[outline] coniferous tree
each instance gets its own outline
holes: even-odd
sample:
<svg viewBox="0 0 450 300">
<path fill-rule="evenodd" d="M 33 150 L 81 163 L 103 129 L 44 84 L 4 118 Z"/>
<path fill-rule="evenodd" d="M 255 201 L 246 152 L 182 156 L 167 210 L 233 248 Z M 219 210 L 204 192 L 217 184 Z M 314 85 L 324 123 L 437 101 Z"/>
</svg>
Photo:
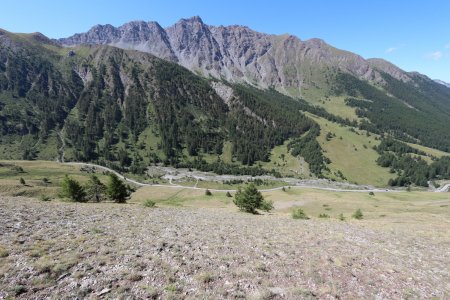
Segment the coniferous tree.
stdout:
<svg viewBox="0 0 450 300">
<path fill-rule="evenodd" d="M 269 202 L 265 201 L 261 193 L 257 189 L 253 182 L 243 189 L 240 186 L 235 196 L 234 203 L 242 211 L 255 214 L 257 212 L 256 209 L 262 209 L 268 211 L 273 210 L 273 205 Z"/>
<path fill-rule="evenodd" d="M 92 201 L 99 202 L 101 201 L 106 190 L 105 186 L 99 179 L 96 175 L 92 174 L 85 188 L 87 196 L 88 199 Z"/>
<path fill-rule="evenodd" d="M 121 181 L 117 175 L 113 173 L 109 173 L 109 180 L 106 188 L 106 192 L 109 198 L 114 201 L 118 203 L 125 203 L 126 199 L 129 195 L 127 188 L 123 182 Z"/>
<path fill-rule="evenodd" d="M 79 182 L 66 175 L 61 183 L 61 191 L 60 196 L 68 198 L 72 200 L 72 201 L 79 202 L 86 202 L 86 194 L 84 189 L 80 184 Z"/>
</svg>

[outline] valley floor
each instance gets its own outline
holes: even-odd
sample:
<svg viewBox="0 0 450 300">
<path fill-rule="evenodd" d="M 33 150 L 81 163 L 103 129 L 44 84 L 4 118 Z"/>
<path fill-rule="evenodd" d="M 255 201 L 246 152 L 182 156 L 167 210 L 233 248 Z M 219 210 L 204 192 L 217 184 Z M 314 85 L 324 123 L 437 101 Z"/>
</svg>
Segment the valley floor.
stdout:
<svg viewBox="0 0 450 300">
<path fill-rule="evenodd" d="M 109 203 L 80 204 L 55 201 L 43 202 L 27 198 L 0 197 L 0 299 L 11 297 L 32 299 L 55 298 L 111 298 L 216 299 L 227 298 L 274 299 L 334 299 L 363 299 L 450 298 L 450 240 L 448 215 L 430 214 L 414 222 L 377 219 L 340 221 L 333 219 L 294 220 L 285 214 L 248 215 L 231 209 L 217 208 L 164 207 L 146 208 L 137 203 L 121 205 Z"/>
</svg>

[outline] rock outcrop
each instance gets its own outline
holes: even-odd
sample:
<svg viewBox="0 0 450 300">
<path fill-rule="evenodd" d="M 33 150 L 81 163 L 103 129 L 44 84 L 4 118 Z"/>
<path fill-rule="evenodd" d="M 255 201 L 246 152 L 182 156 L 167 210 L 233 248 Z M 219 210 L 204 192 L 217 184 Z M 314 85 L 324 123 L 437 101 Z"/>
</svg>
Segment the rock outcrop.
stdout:
<svg viewBox="0 0 450 300">
<path fill-rule="evenodd" d="M 323 73 L 327 70 L 339 70 L 350 73 L 362 79 L 372 81 L 381 81 L 380 71 L 385 72 L 398 79 L 405 81 L 410 81 L 408 74 L 390 63 L 378 59 L 366 60 L 360 56 L 350 52 L 337 49 L 318 39 L 312 39 L 304 41 L 292 35 L 271 35 L 257 32 L 245 26 L 211 26 L 204 24 L 200 17 L 193 17 L 189 19 L 182 19 L 175 24 L 165 29 L 155 22 L 132 21 L 117 28 L 110 25 L 97 25 L 87 32 L 58 40 L 62 45 L 71 46 L 82 44 L 105 44 L 127 49 L 132 49 L 150 53 L 156 56 L 179 64 L 195 72 L 234 82 L 244 82 L 263 87 L 274 87 L 279 89 L 300 88 L 310 85 L 313 81 L 314 74 Z"/>
</svg>

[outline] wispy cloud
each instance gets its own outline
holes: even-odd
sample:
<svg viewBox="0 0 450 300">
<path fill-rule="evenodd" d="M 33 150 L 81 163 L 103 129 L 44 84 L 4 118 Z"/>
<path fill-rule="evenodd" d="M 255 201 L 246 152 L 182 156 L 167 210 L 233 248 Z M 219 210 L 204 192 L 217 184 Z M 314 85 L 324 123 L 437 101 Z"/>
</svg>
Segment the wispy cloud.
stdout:
<svg viewBox="0 0 450 300">
<path fill-rule="evenodd" d="M 430 53 L 426 56 L 430 59 L 436 60 L 436 61 L 441 59 L 444 55 L 443 52 L 439 51 L 435 51 L 435 52 Z"/>
<path fill-rule="evenodd" d="M 391 53 L 396 51 L 400 49 L 400 47 L 398 46 L 394 47 L 391 47 L 385 50 L 386 53 Z"/>
</svg>

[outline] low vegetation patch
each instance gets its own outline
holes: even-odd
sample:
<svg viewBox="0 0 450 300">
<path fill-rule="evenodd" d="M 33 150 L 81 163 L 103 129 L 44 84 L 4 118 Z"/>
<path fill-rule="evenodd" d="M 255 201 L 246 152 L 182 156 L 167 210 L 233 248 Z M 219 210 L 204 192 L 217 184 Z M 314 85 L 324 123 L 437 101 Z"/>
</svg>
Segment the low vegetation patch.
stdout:
<svg viewBox="0 0 450 300">
<path fill-rule="evenodd" d="M 330 216 L 329 215 L 325 213 L 321 213 L 321 215 L 320 213 L 318 217 L 321 218 L 330 218 Z"/>
<path fill-rule="evenodd" d="M 41 195 L 39 198 L 40 201 L 46 202 L 51 201 L 51 197 L 50 197 L 46 195 Z"/>
<path fill-rule="evenodd" d="M 364 219 L 362 218 L 364 217 L 362 212 L 361 209 L 357 209 L 352 216 L 354 218 L 358 220 Z"/>
<path fill-rule="evenodd" d="M 143 205 L 146 207 L 155 207 L 156 203 L 152 200 L 148 199 L 144 201 Z"/>
<path fill-rule="evenodd" d="M 298 208 L 297 208 L 292 211 L 292 218 L 295 219 L 301 219 L 306 220 L 310 219 L 303 210 L 304 209 Z"/>
</svg>

